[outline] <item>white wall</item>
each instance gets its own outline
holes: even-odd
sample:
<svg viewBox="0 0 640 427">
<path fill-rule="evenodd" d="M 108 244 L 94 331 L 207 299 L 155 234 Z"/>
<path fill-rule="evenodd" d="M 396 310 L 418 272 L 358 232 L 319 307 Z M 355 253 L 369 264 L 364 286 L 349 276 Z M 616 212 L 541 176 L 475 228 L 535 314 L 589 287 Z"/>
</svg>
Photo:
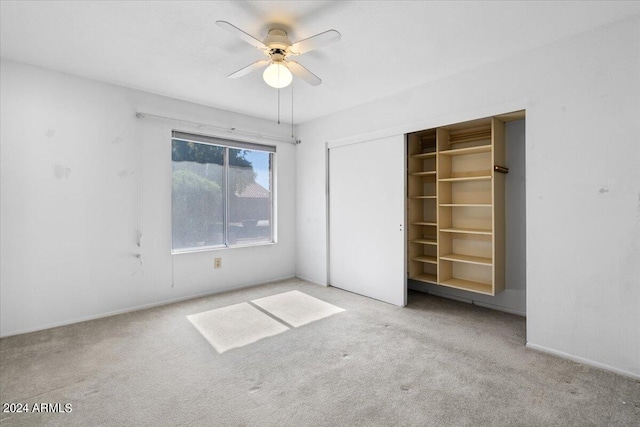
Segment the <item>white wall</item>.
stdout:
<svg viewBox="0 0 640 427">
<path fill-rule="evenodd" d="M 301 125 L 299 131 L 302 143 L 297 150 L 297 275 L 318 283 L 326 283 L 325 148 L 326 141 L 370 133 L 403 133 L 526 108 L 527 322 L 527 341 L 530 346 L 640 378 L 640 222 L 640 29 L 640 17 L 632 19 L 591 31 L 539 49 L 419 87 L 414 90 L 374 102 Z"/>
<path fill-rule="evenodd" d="M 279 232 L 277 245 L 239 248 L 171 256 L 171 177 L 170 132 L 173 128 L 214 135 L 214 130 L 181 123 L 134 117 L 138 111 L 287 138 L 291 128 L 262 120 L 2 60 L 1 69 L 1 135 L 1 212 L 0 334 L 4 336 L 30 331 L 206 293 L 212 293 L 295 275 L 294 231 L 295 215 L 295 145 L 277 142 L 277 205 Z M 213 257 L 222 257 L 223 268 L 214 270 Z M 137 231 L 143 232 L 142 247 L 137 246 Z M 135 254 L 142 253 L 142 266 Z"/>
</svg>

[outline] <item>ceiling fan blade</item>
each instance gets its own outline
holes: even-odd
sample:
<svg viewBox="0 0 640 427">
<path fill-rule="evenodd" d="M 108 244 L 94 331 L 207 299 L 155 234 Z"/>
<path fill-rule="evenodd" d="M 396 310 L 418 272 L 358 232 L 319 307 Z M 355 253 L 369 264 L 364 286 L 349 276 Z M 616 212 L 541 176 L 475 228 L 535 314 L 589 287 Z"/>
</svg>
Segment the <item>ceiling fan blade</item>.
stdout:
<svg viewBox="0 0 640 427">
<path fill-rule="evenodd" d="M 300 64 L 294 61 L 286 61 L 289 69 L 294 75 L 302 79 L 308 83 L 314 86 L 320 85 L 322 82 L 322 80 L 314 74 Z"/>
<path fill-rule="evenodd" d="M 265 58 L 264 60 L 260 60 L 253 63 L 229 75 L 228 77 L 234 79 L 242 77 L 248 74 L 269 64 L 270 60 Z"/>
<path fill-rule="evenodd" d="M 299 55 L 316 49 L 338 41 L 340 40 L 341 34 L 335 30 L 328 30 L 326 31 L 294 43 L 289 50 L 293 55 Z"/>
<path fill-rule="evenodd" d="M 228 22 L 219 20 L 215 22 L 216 24 L 230 33 L 240 38 L 246 42 L 259 49 L 265 50 L 269 48 L 261 41 Z"/>
</svg>

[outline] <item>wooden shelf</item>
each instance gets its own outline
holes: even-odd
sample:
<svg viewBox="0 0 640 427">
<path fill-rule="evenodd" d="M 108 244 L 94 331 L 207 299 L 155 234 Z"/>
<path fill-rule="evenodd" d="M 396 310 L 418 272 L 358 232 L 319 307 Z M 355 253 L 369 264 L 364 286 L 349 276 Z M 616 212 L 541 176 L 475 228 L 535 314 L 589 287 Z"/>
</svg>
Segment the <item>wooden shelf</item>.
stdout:
<svg viewBox="0 0 640 427">
<path fill-rule="evenodd" d="M 438 284 L 437 280 L 437 276 L 433 274 L 429 274 L 423 273 L 424 274 L 419 274 L 409 278 L 412 280 L 419 281 L 429 283 Z"/>
<path fill-rule="evenodd" d="M 491 236 L 493 234 L 491 230 L 482 229 L 468 228 L 443 228 L 439 230 L 442 232 L 451 233 L 472 234 L 483 235 L 487 235 Z"/>
<path fill-rule="evenodd" d="M 492 204 L 463 204 L 457 203 L 459 204 L 441 204 L 438 206 L 443 207 L 490 207 L 488 208 L 492 207 Z"/>
<path fill-rule="evenodd" d="M 422 239 L 419 239 L 411 240 L 410 243 L 420 244 L 431 245 L 437 245 L 437 241 L 435 238 L 431 239 L 426 238 Z"/>
<path fill-rule="evenodd" d="M 436 156 L 436 152 L 435 151 L 433 152 L 423 153 L 412 155 L 411 154 L 411 158 L 418 159 L 422 159 L 435 157 Z"/>
<path fill-rule="evenodd" d="M 456 156 L 474 154 L 484 153 L 491 152 L 491 145 L 482 145 L 479 146 L 464 148 L 441 151 L 438 153 L 442 155 L 452 156 Z"/>
<path fill-rule="evenodd" d="M 505 289 L 505 245 L 504 240 L 505 209 L 504 205 L 505 179 L 503 173 L 498 173 L 495 165 L 506 166 L 504 121 L 499 117 L 487 117 L 406 134 L 407 164 L 407 196 L 406 211 L 410 221 L 407 231 L 406 257 L 409 279 L 492 296 Z"/>
<path fill-rule="evenodd" d="M 451 144 L 491 140 L 492 134 L 491 127 L 487 127 L 483 126 L 483 127 L 471 130 L 467 130 L 455 132 L 452 132 L 450 136 L 450 142 Z"/>
<path fill-rule="evenodd" d="M 458 177 L 442 178 L 438 180 L 441 182 L 453 182 L 470 181 L 474 181 L 491 180 L 492 176 L 490 175 L 481 175 L 477 176 L 470 176 Z"/>
<path fill-rule="evenodd" d="M 450 253 L 442 256 L 439 258 L 442 260 L 465 263 L 480 265 L 491 266 L 492 264 L 492 259 L 490 258 L 466 255 Z"/>
<path fill-rule="evenodd" d="M 426 263 L 437 264 L 437 257 L 435 256 L 423 255 L 421 256 L 420 256 L 412 258 L 412 261 L 416 261 Z"/>
<path fill-rule="evenodd" d="M 493 295 L 492 289 L 492 285 L 484 283 L 477 282 L 461 279 L 455 278 L 451 278 L 439 282 L 440 285 L 463 290 L 489 295 Z"/>
</svg>

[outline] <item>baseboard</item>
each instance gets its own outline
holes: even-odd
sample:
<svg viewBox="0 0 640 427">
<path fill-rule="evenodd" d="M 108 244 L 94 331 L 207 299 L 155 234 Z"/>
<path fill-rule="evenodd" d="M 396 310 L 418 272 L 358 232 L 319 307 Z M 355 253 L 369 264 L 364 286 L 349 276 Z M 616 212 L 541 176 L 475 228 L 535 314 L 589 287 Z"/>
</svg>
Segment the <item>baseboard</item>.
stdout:
<svg viewBox="0 0 640 427">
<path fill-rule="evenodd" d="M 588 359 L 563 352 L 532 343 L 528 342 L 526 344 L 527 348 L 573 361 L 585 365 L 614 373 L 623 376 L 631 378 L 636 380 L 640 380 L 640 374 L 627 371 L 605 364 Z"/>
<path fill-rule="evenodd" d="M 280 278 L 270 279 L 266 281 L 234 286 L 201 293 L 193 294 L 136 306 L 129 307 L 121 309 L 73 319 L 60 322 L 49 323 L 39 326 L 33 328 L 29 328 L 11 331 L 0 336 L 2 338 L 54 328 L 112 316 L 166 305 L 198 298 L 222 293 L 254 287 L 285 280 L 297 278 L 294 276 L 287 276 Z"/>
<path fill-rule="evenodd" d="M 308 282 L 312 284 L 321 286 L 326 287 L 330 286 L 329 285 L 321 283 L 311 279 L 304 277 L 305 276 L 296 275 L 295 277 L 301 280 Z"/>
</svg>

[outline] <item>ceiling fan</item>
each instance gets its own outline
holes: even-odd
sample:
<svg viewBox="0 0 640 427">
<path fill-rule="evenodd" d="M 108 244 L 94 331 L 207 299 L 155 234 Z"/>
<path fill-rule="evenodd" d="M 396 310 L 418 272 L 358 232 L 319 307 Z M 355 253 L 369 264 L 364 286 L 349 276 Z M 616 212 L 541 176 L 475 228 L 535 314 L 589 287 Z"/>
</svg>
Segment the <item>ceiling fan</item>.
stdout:
<svg viewBox="0 0 640 427">
<path fill-rule="evenodd" d="M 268 85 L 277 88 L 283 88 L 290 84 L 294 75 L 314 86 L 321 84 L 321 79 L 299 63 L 288 58 L 292 56 L 297 56 L 338 41 L 342 38 L 339 32 L 332 29 L 293 43 L 289 40 L 287 33 L 284 29 L 276 27 L 269 29 L 267 37 L 261 41 L 228 22 L 219 20 L 217 25 L 255 47 L 263 51 L 269 58 L 257 61 L 227 76 L 234 79 L 242 77 L 252 72 L 268 66 L 263 73 L 263 78 Z"/>
</svg>

